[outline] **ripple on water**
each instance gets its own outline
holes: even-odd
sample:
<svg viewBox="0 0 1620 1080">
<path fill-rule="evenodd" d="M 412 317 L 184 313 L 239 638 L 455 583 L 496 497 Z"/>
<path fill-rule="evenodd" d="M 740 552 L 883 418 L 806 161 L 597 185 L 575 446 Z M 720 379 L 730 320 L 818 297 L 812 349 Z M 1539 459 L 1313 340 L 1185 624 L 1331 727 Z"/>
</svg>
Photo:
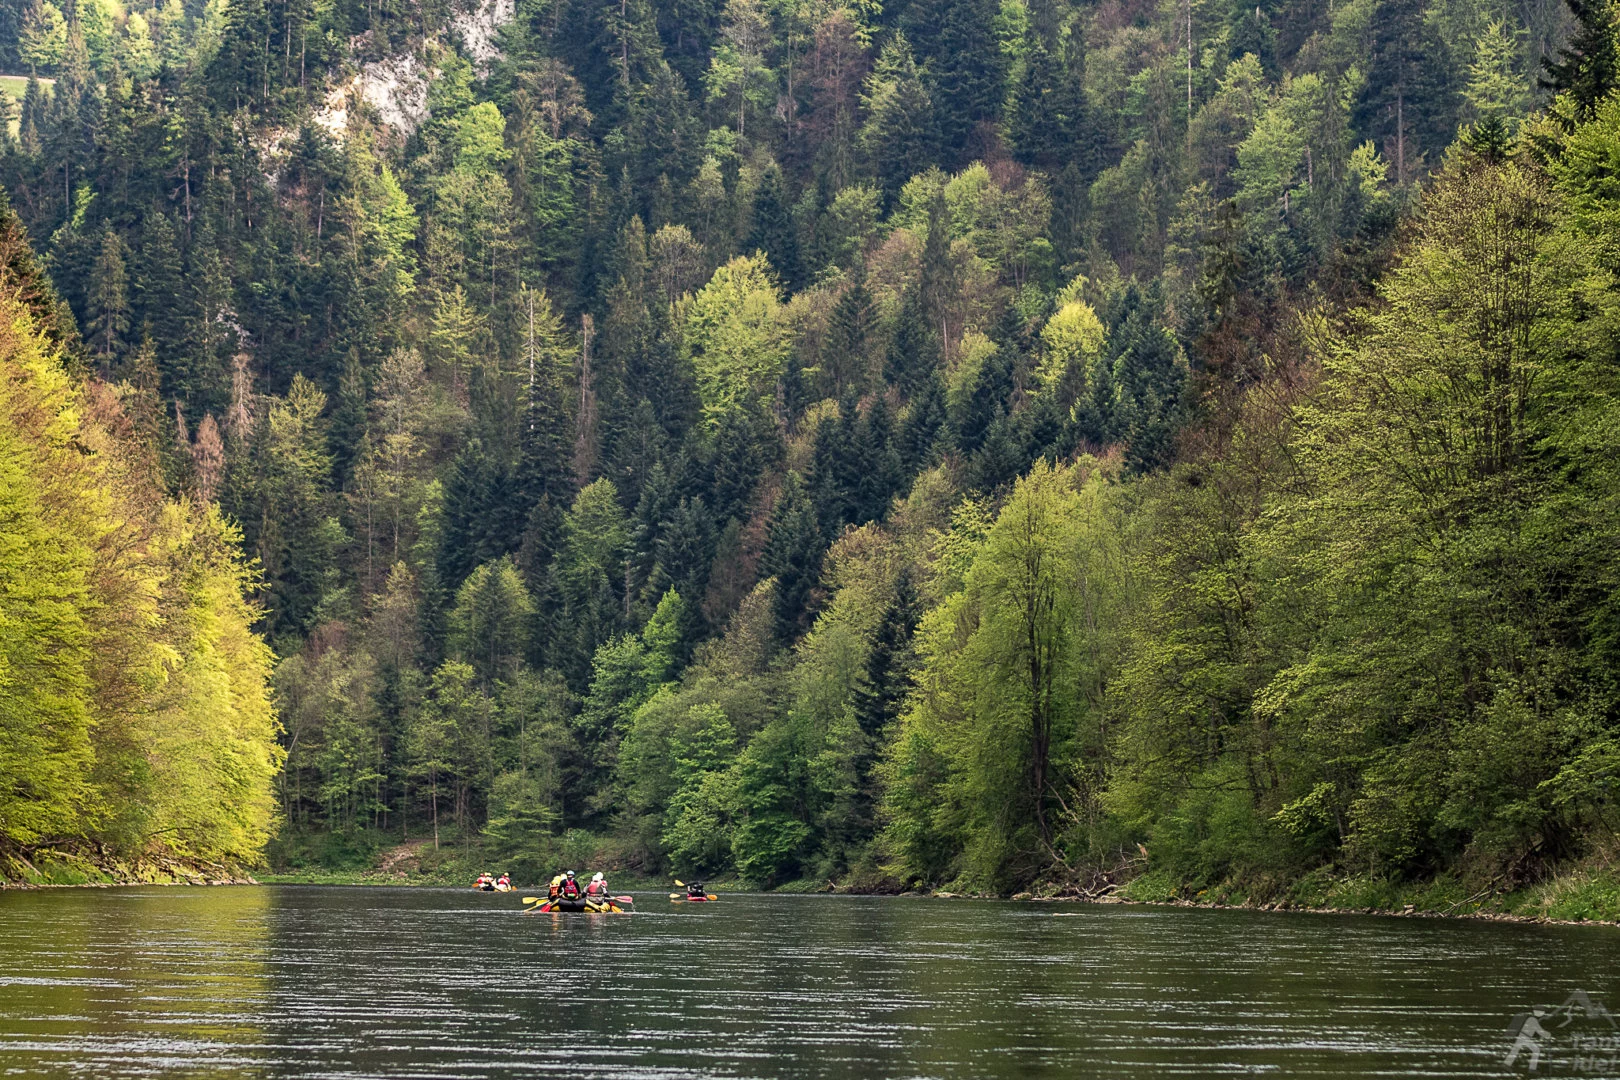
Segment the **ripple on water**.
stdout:
<svg viewBox="0 0 1620 1080">
<path fill-rule="evenodd" d="M 782 1076 L 1511 1076 L 1502 1062 L 1508 1018 L 1532 1004 L 1556 1004 L 1577 987 L 1603 998 L 1620 968 L 1620 938 L 1612 930 L 1119 907 L 1072 908 L 849 897 L 731 897 L 717 906 L 670 906 L 626 916 L 524 916 L 518 898 L 439 890 L 268 887 L 0 894 L 0 1065 L 7 1073 L 129 1077 L 182 1073 L 327 1077 L 505 1076 L 566 1066 L 595 1077 Z"/>
</svg>

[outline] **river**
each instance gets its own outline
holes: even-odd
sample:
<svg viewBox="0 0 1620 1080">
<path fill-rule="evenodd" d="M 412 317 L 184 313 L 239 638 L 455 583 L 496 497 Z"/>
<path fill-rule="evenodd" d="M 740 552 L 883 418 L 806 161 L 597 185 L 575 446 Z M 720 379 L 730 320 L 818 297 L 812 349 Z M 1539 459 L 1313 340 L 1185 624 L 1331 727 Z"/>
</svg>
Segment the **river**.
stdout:
<svg viewBox="0 0 1620 1080">
<path fill-rule="evenodd" d="M 634 916 L 523 915 L 519 897 L 456 890 L 271 886 L 0 892 L 0 1073 L 88 1076 L 440 1077 L 523 1076 L 567 1068 L 582 1077 L 801 1076 L 810 1077 L 1525 1076 L 1528 1053 L 1506 1066 L 1511 1018 L 1532 1006 L 1558 1007 L 1576 990 L 1590 995 L 1531 1030 L 1544 1053 L 1537 1075 L 1620 1075 L 1600 1056 L 1615 1028 L 1596 1009 L 1607 997 L 1620 1013 L 1620 930 L 1370 917 L 892 898 L 731 895 L 712 905 L 673 905 L 661 894 L 640 894 Z"/>
</svg>

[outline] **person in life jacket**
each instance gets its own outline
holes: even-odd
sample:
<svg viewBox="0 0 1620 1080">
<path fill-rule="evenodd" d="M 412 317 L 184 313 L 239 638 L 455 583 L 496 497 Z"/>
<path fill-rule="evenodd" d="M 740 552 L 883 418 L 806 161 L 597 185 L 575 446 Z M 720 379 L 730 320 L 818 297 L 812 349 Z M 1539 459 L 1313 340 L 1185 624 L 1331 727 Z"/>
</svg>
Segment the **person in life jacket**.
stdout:
<svg viewBox="0 0 1620 1080">
<path fill-rule="evenodd" d="M 567 870 L 564 874 L 555 894 L 556 898 L 567 900 L 577 900 L 582 898 L 583 894 L 572 870 Z"/>
<path fill-rule="evenodd" d="M 585 889 L 585 894 L 588 898 L 599 899 L 607 898 L 608 887 L 603 873 L 597 871 Z"/>
<path fill-rule="evenodd" d="M 511 886 L 510 876 L 503 873 L 496 882 L 495 885 L 498 890 L 509 890 Z"/>
<path fill-rule="evenodd" d="M 494 880 L 491 875 L 484 873 L 478 877 L 474 887 L 486 891 L 494 888 Z"/>
<path fill-rule="evenodd" d="M 549 899 L 554 900 L 559 898 L 564 877 L 561 873 L 552 878 L 549 884 Z"/>
<path fill-rule="evenodd" d="M 699 882 L 692 882 L 687 885 L 687 893 L 688 897 L 706 898 L 703 884 Z"/>
</svg>

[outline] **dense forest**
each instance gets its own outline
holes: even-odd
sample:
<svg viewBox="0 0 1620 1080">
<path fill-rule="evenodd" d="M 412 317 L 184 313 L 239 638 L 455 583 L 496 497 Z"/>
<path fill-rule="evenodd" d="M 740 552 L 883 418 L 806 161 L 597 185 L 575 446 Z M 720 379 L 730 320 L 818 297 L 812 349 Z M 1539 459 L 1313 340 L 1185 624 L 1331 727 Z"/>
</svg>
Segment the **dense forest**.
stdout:
<svg viewBox="0 0 1620 1080">
<path fill-rule="evenodd" d="M 109 870 L 127 879 L 176 869 L 188 875 L 257 861 L 278 820 L 272 784 L 282 759 L 270 694 L 271 653 L 252 626 L 264 614 L 248 601 L 254 577 L 240 555 L 241 536 L 216 505 L 166 493 L 150 438 L 135 428 L 142 404 L 127 387 L 83 377 L 73 319 L 37 266 L 16 216 L 0 204 L 0 880 L 29 880 L 43 869 L 29 861 L 39 851 L 72 859 L 74 842 L 94 837 Z"/>
<path fill-rule="evenodd" d="M 235 808 L 219 850 L 251 848 L 279 823 L 274 857 L 295 862 L 425 838 L 536 877 L 557 861 L 746 878 L 1011 890 L 1148 872 L 1177 890 L 1237 881 L 1258 892 L 1315 874 L 1459 878 L 1503 888 L 1612 849 L 1620 740 L 1620 56 L 1607 0 L 1264 0 L 488 0 L 480 5 L 245 0 L 7 0 L 0 8 L 0 66 L 31 74 L 0 154 L 0 181 L 55 290 L 30 324 L 12 315 L 4 437 L 29 449 L 4 482 L 4 589 L 56 574 L 118 595 L 80 605 L 56 647 L 5 621 L 1 680 L 78 655 L 59 698 L 0 701 L 0 834 L 19 844 L 72 829 L 115 846 L 149 842 L 142 821 L 215 804 L 227 778 L 264 795 Z M 179 737 L 90 720 L 77 679 L 144 677 L 209 740 L 235 723 L 266 739 L 265 647 L 240 639 L 249 619 L 272 651 L 280 748 L 216 771 Z M 90 572 L 128 528 L 144 529 L 131 583 Z M 190 693 L 176 675 L 212 632 L 214 684 Z M 27 808 L 74 804 L 73 784 L 94 784 L 106 812 L 77 820 Z M 160 611 L 167 603 L 225 620 L 217 633 Z M 80 435 L 25 418 L 79 415 Z"/>
</svg>

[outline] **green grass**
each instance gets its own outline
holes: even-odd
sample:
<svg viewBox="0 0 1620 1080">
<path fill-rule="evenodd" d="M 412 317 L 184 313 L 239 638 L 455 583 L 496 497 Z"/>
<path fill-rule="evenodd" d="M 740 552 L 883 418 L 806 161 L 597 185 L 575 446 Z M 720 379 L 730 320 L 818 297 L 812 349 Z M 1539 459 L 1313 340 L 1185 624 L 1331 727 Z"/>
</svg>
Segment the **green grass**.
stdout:
<svg viewBox="0 0 1620 1080">
<path fill-rule="evenodd" d="M 0 92 L 16 101 L 20 102 L 24 97 L 29 76 L 19 75 L 0 75 Z M 39 82 L 48 95 L 54 85 L 54 79 L 46 78 L 40 78 Z M 18 121 L 14 120 L 10 122 L 10 132 L 13 137 L 17 135 L 19 127 Z"/>
<path fill-rule="evenodd" d="M 1165 869 L 1150 870 L 1127 883 L 1117 893 L 1124 900 L 1149 903 L 1195 902 L 1228 906 L 1280 902 L 1290 908 L 1454 916 L 1503 916 L 1576 922 L 1620 922 L 1620 871 L 1602 862 L 1569 867 L 1553 879 L 1506 893 L 1496 892 L 1448 874 L 1424 881 L 1401 881 L 1365 875 L 1346 875 L 1321 867 L 1278 887 L 1251 892 L 1237 883 L 1222 883 L 1200 888 Z"/>
<path fill-rule="evenodd" d="M 22 100 L 25 95 L 28 76 L 12 75 L 0 75 L 0 91 L 18 101 Z M 54 79 L 48 78 L 39 78 L 41 86 L 48 96 L 54 85 Z"/>
</svg>

